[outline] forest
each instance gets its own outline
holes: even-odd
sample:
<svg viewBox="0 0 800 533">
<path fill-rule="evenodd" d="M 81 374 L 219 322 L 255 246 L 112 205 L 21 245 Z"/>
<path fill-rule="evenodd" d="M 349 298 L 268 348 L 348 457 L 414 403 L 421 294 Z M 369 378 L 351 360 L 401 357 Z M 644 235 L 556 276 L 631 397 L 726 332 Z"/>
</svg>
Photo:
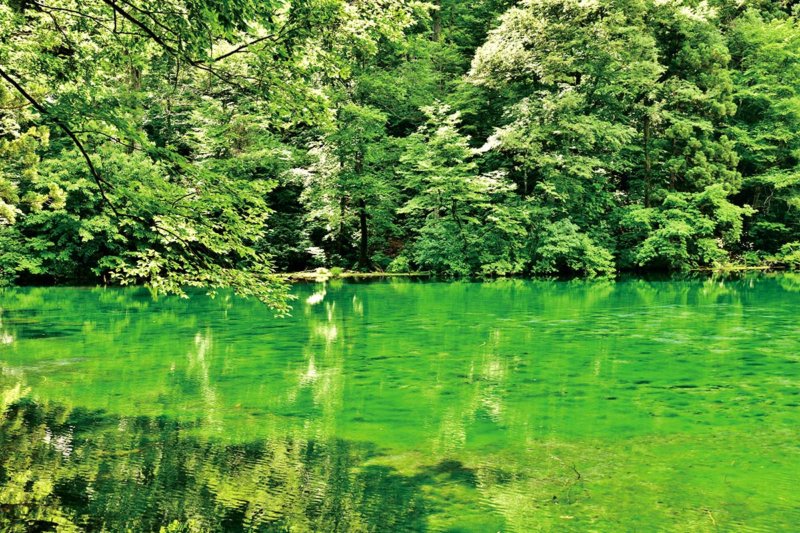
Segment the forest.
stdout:
<svg viewBox="0 0 800 533">
<path fill-rule="evenodd" d="M 800 267 L 800 27 L 796 5 L 788 0 L 233 0 L 1 0 L 0 19 L 0 284 L 145 284 L 157 292 L 182 294 L 186 287 L 229 288 L 285 309 L 287 292 L 281 273 L 321 267 L 398 273 L 422 271 L 445 277 L 549 276 L 606 277 L 622 272 L 673 271 L 736 266 L 782 268 Z"/>
</svg>

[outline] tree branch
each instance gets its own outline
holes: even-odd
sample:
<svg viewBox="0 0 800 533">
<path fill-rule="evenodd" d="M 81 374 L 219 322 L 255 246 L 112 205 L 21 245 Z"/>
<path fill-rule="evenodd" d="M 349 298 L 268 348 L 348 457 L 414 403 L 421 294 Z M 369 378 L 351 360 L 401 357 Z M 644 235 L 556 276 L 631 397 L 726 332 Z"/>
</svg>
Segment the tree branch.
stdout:
<svg viewBox="0 0 800 533">
<path fill-rule="evenodd" d="M 106 20 L 83 13 L 79 11 L 66 8 L 53 6 L 41 3 L 37 1 L 33 0 L 32 4 L 37 7 L 44 12 L 57 11 L 68 13 L 79 17 L 95 21 L 102 24 L 107 22 L 111 22 L 111 20 Z"/>
<path fill-rule="evenodd" d="M 228 52 L 216 57 L 211 59 L 210 62 L 217 62 L 236 54 L 241 52 L 254 45 L 274 37 L 273 35 L 269 35 L 264 37 L 258 38 L 251 41 L 243 44 Z"/>
<path fill-rule="evenodd" d="M 103 200 L 110 208 L 116 217 L 121 217 L 116 208 L 107 196 L 104 185 L 113 188 L 113 186 L 104 179 L 99 172 L 90 157 L 82 142 L 67 124 L 47 110 L 44 106 L 31 96 L 23 86 L 13 78 L 0 66 L 0 76 L 4 79 L 36 109 L 39 113 L 48 118 L 66 134 L 72 141 L 83 157 L 98 188 Z"/>
<path fill-rule="evenodd" d="M 143 31 L 153 40 L 172 55 L 184 57 L 188 61 L 192 62 L 171 45 L 154 32 L 151 28 L 133 16 L 111 0 L 101 0 L 110 7 L 117 13 Z"/>
<path fill-rule="evenodd" d="M 243 91 L 247 90 L 242 85 L 221 74 L 216 70 L 200 61 L 194 59 L 187 55 L 181 50 L 177 49 L 156 33 L 148 26 L 125 10 L 112 0 L 101 0 L 107 5 L 124 18 L 140 29 L 150 38 L 154 41 L 170 54 L 177 58 L 181 58 L 194 67 L 208 72 L 218 79 Z"/>
</svg>

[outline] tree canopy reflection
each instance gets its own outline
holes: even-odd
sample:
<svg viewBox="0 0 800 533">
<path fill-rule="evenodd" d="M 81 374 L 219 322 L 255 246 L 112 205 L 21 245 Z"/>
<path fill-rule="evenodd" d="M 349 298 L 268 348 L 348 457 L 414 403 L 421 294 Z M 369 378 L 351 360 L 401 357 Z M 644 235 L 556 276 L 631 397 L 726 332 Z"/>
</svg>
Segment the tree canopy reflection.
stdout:
<svg viewBox="0 0 800 533">
<path fill-rule="evenodd" d="M 191 436 L 191 428 L 166 418 L 124 417 L 21 399 L 7 407 L 0 421 L 0 527 L 5 531 L 59 530 L 134 531 L 387 531 L 420 530 L 426 511 L 419 489 L 420 479 L 403 476 L 384 466 L 365 464 L 374 452 L 371 446 L 339 440 L 315 441 L 294 435 L 233 445 Z"/>
</svg>

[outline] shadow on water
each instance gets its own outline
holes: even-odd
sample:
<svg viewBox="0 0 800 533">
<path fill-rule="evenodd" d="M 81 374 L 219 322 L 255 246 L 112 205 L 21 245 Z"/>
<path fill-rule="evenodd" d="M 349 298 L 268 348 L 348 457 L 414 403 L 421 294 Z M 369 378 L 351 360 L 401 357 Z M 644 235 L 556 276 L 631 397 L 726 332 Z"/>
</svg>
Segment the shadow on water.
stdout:
<svg viewBox="0 0 800 533">
<path fill-rule="evenodd" d="M 426 511 L 420 492 L 421 476 L 401 476 L 390 467 L 365 464 L 375 453 L 372 445 L 341 440 L 316 441 L 290 437 L 231 445 L 190 435 L 194 427 L 165 418 L 125 417 L 21 399 L 12 404 L 0 419 L 0 531 L 42 531 L 79 529 L 102 531 L 424 531 Z"/>
</svg>

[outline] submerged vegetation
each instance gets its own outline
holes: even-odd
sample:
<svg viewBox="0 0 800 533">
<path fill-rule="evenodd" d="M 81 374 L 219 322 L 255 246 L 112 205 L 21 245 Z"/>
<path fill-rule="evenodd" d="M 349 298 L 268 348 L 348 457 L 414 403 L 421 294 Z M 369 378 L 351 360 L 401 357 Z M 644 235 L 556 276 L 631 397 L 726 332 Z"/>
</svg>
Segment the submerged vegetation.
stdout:
<svg viewBox="0 0 800 533">
<path fill-rule="evenodd" d="M 294 286 L 296 313 L 285 319 L 273 319 L 260 303 L 233 297 L 153 300 L 143 288 L 9 288 L 0 293 L 0 531 L 271 532 L 351 532 L 724 531 L 792 531 L 800 518 L 796 482 L 800 474 L 797 309 L 800 302 L 800 273 L 733 277 L 688 276 L 682 280 L 561 281 L 504 279 L 481 283 L 432 283 L 407 280 L 362 284 L 339 281 Z"/>
<path fill-rule="evenodd" d="M 284 309 L 287 289 L 276 273 L 322 267 L 403 272 L 422 270 L 449 276 L 538 275 L 606 276 L 622 270 L 679 270 L 726 265 L 800 266 L 800 29 L 793 2 L 754 0 L 469 0 L 162 0 L 2 0 L 0 7 L 0 276 L 2 283 L 76 282 L 147 283 L 156 291 L 179 293 L 187 286 L 230 287 Z"/>
</svg>

